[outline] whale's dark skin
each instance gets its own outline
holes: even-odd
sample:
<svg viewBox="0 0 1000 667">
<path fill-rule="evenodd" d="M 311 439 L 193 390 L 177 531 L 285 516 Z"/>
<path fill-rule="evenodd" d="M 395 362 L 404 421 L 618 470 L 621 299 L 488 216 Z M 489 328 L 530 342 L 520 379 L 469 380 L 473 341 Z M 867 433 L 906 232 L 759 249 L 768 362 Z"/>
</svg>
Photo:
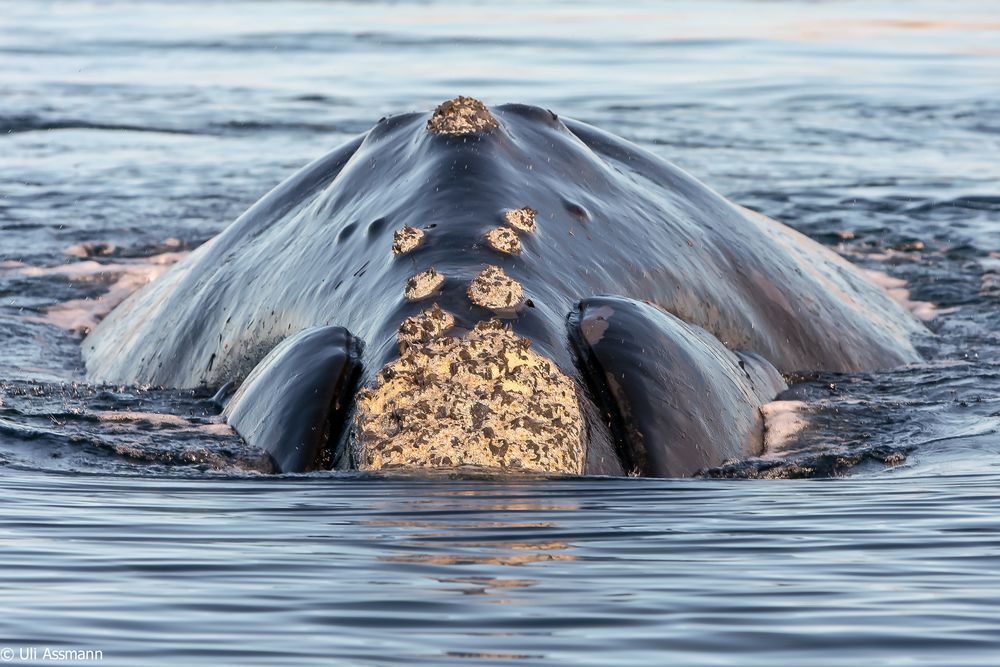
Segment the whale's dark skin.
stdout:
<svg viewBox="0 0 1000 667">
<path fill-rule="evenodd" d="M 113 311 L 83 343 L 89 377 L 98 381 L 184 387 L 240 382 L 281 341 L 315 327 L 343 327 L 343 343 L 302 343 L 334 346 L 320 357 L 349 359 L 357 382 L 338 381 L 336 409 L 299 413 L 315 390 L 296 394 L 294 378 L 308 371 L 301 362 L 270 363 L 270 378 L 240 391 L 255 396 L 254 411 L 274 410 L 266 439 L 257 438 L 229 419 L 247 440 L 270 450 L 283 470 L 308 470 L 332 460 L 353 465 L 344 448 L 352 427 L 344 407 L 358 387 L 373 387 L 380 370 L 400 356 L 398 333 L 402 322 L 438 304 L 456 323 L 447 335 L 458 336 L 497 316 L 578 387 L 587 460 L 581 472 L 686 475 L 731 458 L 760 452 L 760 406 L 784 387 L 778 372 L 805 370 L 858 371 L 897 366 L 919 359 L 910 339 L 924 328 L 861 273 L 834 253 L 774 221 L 734 205 L 680 169 L 620 138 L 537 107 L 511 104 L 491 108 L 484 126 L 461 132 L 434 131 L 429 113 L 409 113 L 381 120 L 371 130 L 303 168 L 255 204 L 231 226 Z M 486 308 L 472 302 L 469 285 L 486 266 L 498 266 L 523 288 L 523 298 L 508 308 Z M 504 212 L 524 207 L 537 211 L 534 232 L 516 230 L 520 254 L 501 253 L 484 240 L 488 231 L 507 226 Z M 408 279 L 432 267 L 445 281 L 425 299 L 406 299 Z M 394 234 L 407 226 L 424 232 L 418 247 L 394 254 Z M 299 448 L 302 424 L 311 432 L 324 431 L 303 453 L 288 457 L 288 448 Z M 696 410 L 679 420 L 664 414 L 716 401 L 720 410 Z M 587 310 L 603 309 L 605 323 L 587 325 Z M 285 389 L 269 403 L 266 388 L 283 383 Z M 613 378 L 640 391 L 610 391 Z M 712 376 L 709 382 L 693 381 L 699 367 Z M 315 371 L 307 386 L 324 381 Z"/>
</svg>

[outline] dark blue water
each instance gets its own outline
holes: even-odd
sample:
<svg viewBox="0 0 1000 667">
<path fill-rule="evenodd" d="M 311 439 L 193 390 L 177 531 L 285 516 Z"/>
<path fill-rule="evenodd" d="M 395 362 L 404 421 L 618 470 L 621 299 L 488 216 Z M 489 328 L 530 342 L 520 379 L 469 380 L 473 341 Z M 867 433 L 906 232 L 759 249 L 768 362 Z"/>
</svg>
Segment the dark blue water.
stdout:
<svg viewBox="0 0 1000 667">
<path fill-rule="evenodd" d="M 996 665 L 1000 660 L 1000 102 L 1000 9 L 994 2 L 638 2 L 486 3 L 0 2 L 0 605 L 0 642 L 19 664 L 21 648 L 101 650 L 104 664 L 302 664 L 859 665 Z M 492 103 L 533 102 L 621 134 L 680 165 L 732 199 L 788 223 L 904 288 L 933 333 L 922 364 L 879 374 L 805 374 L 774 413 L 774 446 L 764 457 L 721 467 L 696 480 L 384 479 L 336 474 L 271 477 L 219 421 L 209 395 L 144 387 L 96 387 L 86 384 L 78 347 L 82 334 L 114 301 L 217 232 L 284 176 L 385 115 L 432 106 L 461 92 Z M 781 436 L 790 414 L 806 425 Z"/>
</svg>

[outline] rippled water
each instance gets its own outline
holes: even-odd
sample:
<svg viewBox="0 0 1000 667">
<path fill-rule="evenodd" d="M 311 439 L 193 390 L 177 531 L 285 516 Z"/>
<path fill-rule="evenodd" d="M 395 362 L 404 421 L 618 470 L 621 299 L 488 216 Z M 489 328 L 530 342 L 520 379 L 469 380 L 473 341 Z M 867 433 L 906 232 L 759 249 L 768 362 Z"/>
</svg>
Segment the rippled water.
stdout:
<svg viewBox="0 0 1000 667">
<path fill-rule="evenodd" d="M 13 570 L 26 593 L 9 603 L 9 633 L 27 643 L 105 646 L 105 656 L 125 665 L 194 660 L 196 664 L 329 664 L 331 656 L 350 664 L 499 664 L 518 659 L 530 664 L 817 664 L 990 664 L 996 649 L 997 590 L 984 584 L 998 574 L 1000 493 L 989 477 L 765 484 L 725 481 L 598 480 L 519 483 L 290 480 L 135 480 L 26 473 L 7 480 L 2 526 L 7 535 L 5 584 Z"/>
<path fill-rule="evenodd" d="M 111 664 L 495 664 L 811 664 L 996 665 L 1000 649 L 1000 202 L 1000 11 L 993 2 L 671 2 L 459 3 L 0 2 L 0 228 L 0 601 L 0 645 L 100 650 Z M 782 220 L 873 270 L 903 281 L 935 336 L 922 351 L 927 363 L 882 374 L 805 374 L 787 395 L 809 424 L 777 452 L 710 471 L 716 477 L 836 477 L 804 480 L 408 480 L 333 474 L 260 476 L 238 440 L 219 426 L 210 394 L 85 384 L 79 336 L 110 293 L 126 291 L 217 232 L 289 172 L 388 114 L 430 107 L 460 92 L 494 103 L 518 101 L 543 105 L 618 133 L 681 165 L 735 201 Z"/>
</svg>

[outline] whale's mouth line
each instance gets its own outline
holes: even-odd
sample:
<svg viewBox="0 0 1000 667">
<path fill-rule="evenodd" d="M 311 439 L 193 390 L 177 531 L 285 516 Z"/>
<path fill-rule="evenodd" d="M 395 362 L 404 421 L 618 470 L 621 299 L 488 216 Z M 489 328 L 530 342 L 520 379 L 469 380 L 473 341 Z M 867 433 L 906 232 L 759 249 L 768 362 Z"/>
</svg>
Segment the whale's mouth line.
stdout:
<svg viewBox="0 0 1000 667">
<path fill-rule="evenodd" d="M 610 431 L 610 438 L 614 451 L 626 475 L 631 476 L 640 476 L 645 469 L 647 464 L 640 452 L 628 446 L 627 422 L 618 403 L 611 397 L 607 383 L 607 376 L 589 343 L 596 342 L 591 339 L 594 334 L 599 338 L 604 332 L 588 332 L 581 324 L 582 315 L 577 309 L 568 316 L 569 343 L 588 396 L 584 400 L 591 400 Z"/>
<path fill-rule="evenodd" d="M 358 338 L 351 336 L 348 341 L 348 358 L 340 374 L 336 377 L 332 398 L 323 427 L 324 431 L 321 438 L 320 456 L 316 466 L 322 469 L 353 468 L 348 457 L 350 449 L 347 445 L 350 432 L 350 424 L 355 409 L 356 399 L 363 373 L 363 367 L 361 362 L 364 345 Z"/>
</svg>

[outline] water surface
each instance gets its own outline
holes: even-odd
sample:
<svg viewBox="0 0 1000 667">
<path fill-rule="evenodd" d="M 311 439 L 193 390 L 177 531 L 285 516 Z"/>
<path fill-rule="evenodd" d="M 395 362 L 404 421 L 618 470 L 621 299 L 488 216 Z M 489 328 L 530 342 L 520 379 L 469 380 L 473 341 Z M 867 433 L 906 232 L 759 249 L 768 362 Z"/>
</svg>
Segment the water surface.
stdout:
<svg viewBox="0 0 1000 667">
<path fill-rule="evenodd" d="M 100 649 L 107 664 L 486 664 L 995 665 L 1000 651 L 1000 235 L 1000 13 L 992 2 L 634 2 L 552 2 L 235 3 L 215 2 L 0 2 L 0 564 L 0 645 Z M 288 173 L 389 114 L 430 107 L 457 94 L 538 104 L 611 130 L 682 166 L 733 200 L 775 217 L 903 286 L 932 333 L 921 365 L 868 375 L 807 374 L 787 396 L 804 413 L 808 427 L 764 457 L 720 467 L 697 480 L 385 479 L 339 474 L 275 477 L 259 474 L 238 439 L 219 426 L 209 392 L 90 386 L 85 382 L 78 341 L 109 292 L 126 291 L 220 230 Z"/>
</svg>

